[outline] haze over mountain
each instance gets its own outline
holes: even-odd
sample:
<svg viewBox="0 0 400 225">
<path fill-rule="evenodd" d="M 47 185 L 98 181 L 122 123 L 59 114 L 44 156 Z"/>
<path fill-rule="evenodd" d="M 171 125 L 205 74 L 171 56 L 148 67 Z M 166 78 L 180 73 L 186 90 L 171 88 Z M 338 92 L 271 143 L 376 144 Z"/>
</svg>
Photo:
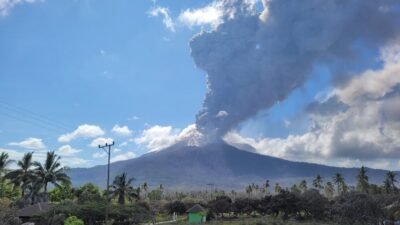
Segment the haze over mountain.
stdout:
<svg viewBox="0 0 400 225">
<path fill-rule="evenodd" d="M 250 152 L 242 150 L 222 142 L 220 142 L 199 147 L 195 146 L 189 146 L 183 143 L 180 143 L 163 150 L 146 154 L 138 158 L 129 160 L 116 162 L 111 164 L 111 180 L 115 175 L 125 172 L 136 179 L 136 185 L 146 182 L 152 186 L 157 186 L 162 183 L 166 188 L 205 189 L 208 184 L 214 184 L 215 187 L 227 189 L 233 188 L 235 189 L 240 188 L 253 182 L 262 184 L 268 179 L 272 182 L 278 182 L 283 185 L 290 185 L 303 179 L 310 181 L 318 174 L 322 175 L 326 180 L 332 178 L 335 173 L 341 173 L 350 184 L 355 182 L 355 177 L 358 171 L 358 168 L 342 168 L 299 162 L 294 162 Z M 89 168 L 73 168 L 69 173 L 75 186 L 88 182 L 92 182 L 105 187 L 106 179 L 106 165 Z M 368 174 L 372 183 L 382 183 L 385 175 L 386 171 L 382 170 L 369 169 Z"/>
</svg>

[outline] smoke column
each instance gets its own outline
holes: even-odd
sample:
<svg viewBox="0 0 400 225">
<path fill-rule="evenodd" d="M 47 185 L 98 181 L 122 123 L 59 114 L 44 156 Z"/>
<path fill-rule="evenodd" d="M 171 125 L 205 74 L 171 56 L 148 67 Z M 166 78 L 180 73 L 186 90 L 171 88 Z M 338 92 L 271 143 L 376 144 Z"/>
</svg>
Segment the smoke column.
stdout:
<svg viewBox="0 0 400 225">
<path fill-rule="evenodd" d="M 363 53 L 353 46 L 362 45 L 362 49 L 374 51 L 380 48 L 399 37 L 400 31 L 400 0 L 307 0 L 303 1 L 295 0 L 263 0 L 264 11 L 258 15 L 248 1 L 242 0 L 223 0 L 226 12 L 224 23 L 211 32 L 203 32 L 194 37 L 190 43 L 192 56 L 197 66 L 206 72 L 208 89 L 202 110 L 196 115 L 196 125 L 198 130 L 206 136 L 209 142 L 218 140 L 230 130 L 236 127 L 245 120 L 254 116 L 261 110 L 269 108 L 279 101 L 283 101 L 293 90 L 303 85 L 310 75 L 314 66 L 321 63 L 337 73 L 345 72 L 347 68 L 355 64 L 362 65 Z"/>
</svg>

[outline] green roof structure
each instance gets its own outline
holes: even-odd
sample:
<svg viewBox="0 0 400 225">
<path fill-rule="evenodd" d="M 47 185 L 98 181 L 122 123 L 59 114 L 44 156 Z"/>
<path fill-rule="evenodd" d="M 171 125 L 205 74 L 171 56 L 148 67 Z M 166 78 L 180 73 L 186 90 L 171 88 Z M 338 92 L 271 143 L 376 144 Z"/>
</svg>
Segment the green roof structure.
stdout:
<svg viewBox="0 0 400 225">
<path fill-rule="evenodd" d="M 206 221 L 206 211 L 201 205 L 197 204 L 191 208 L 187 210 L 188 216 L 188 221 L 190 224 L 194 224 L 205 223 Z"/>
</svg>

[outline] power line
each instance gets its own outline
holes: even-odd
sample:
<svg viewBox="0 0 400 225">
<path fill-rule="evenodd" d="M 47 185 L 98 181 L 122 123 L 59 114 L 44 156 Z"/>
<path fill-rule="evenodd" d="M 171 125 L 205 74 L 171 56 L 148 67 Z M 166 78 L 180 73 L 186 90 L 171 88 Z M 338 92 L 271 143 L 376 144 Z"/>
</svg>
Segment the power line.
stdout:
<svg viewBox="0 0 400 225">
<path fill-rule="evenodd" d="M 6 102 L 1 100 L 0 101 L 0 110 L 1 110 L 3 115 L 10 117 L 21 122 L 26 122 L 30 124 L 34 123 L 35 124 L 41 126 L 41 127 L 50 128 L 54 130 L 65 132 L 66 131 L 71 131 L 72 129 L 70 127 L 55 121 L 44 116 L 26 109 Z"/>
<path fill-rule="evenodd" d="M 11 104 L 2 100 L 0 100 L 0 107 L 2 107 L 5 109 L 11 110 L 18 113 L 23 114 L 30 117 L 53 125 L 61 128 L 69 130 L 70 128 L 66 125 L 48 118 L 48 117 L 42 115 L 34 112 L 25 108 Z"/>
<path fill-rule="evenodd" d="M 30 126 L 39 127 L 52 130 L 58 132 L 64 132 L 67 130 L 63 129 L 62 129 L 43 123 L 27 118 L 19 117 L 13 114 L 11 114 L 7 112 L 1 111 L 1 108 L 0 110 L 0 115 L 2 115 L 20 122 L 25 124 L 29 124 Z"/>
</svg>

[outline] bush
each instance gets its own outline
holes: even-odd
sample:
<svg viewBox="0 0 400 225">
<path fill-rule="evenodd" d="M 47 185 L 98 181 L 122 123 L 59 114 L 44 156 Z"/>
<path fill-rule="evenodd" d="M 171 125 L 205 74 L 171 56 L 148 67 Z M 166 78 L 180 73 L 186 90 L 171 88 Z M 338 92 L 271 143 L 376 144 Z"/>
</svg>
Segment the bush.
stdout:
<svg viewBox="0 0 400 225">
<path fill-rule="evenodd" d="M 231 198 L 227 196 L 218 196 L 216 199 L 210 202 L 209 203 L 209 208 L 211 208 L 214 212 L 223 216 L 223 213 L 229 213 L 231 212 L 231 208 L 232 202 Z"/>
<path fill-rule="evenodd" d="M 239 214 L 243 214 L 244 213 L 248 215 L 251 215 L 256 209 L 258 202 L 257 200 L 248 198 L 239 198 L 235 200 L 235 201 L 232 205 L 232 212 L 237 215 Z"/>
<path fill-rule="evenodd" d="M 64 225 L 84 225 L 84 222 L 80 219 L 79 219 L 75 216 L 71 216 L 69 217 L 65 220 Z"/>
<path fill-rule="evenodd" d="M 378 201 L 371 196 L 367 194 L 363 193 L 347 193 L 337 198 L 333 207 L 333 213 L 336 221 L 338 221 L 342 224 L 350 224 L 354 225 L 358 224 L 367 225 L 373 225 L 377 224 L 384 219 L 384 214 L 383 210 Z"/>
<path fill-rule="evenodd" d="M 174 201 L 174 202 L 166 204 L 166 208 L 168 212 L 169 213 L 171 214 L 175 212 L 180 215 L 185 214 L 187 209 L 186 208 L 185 204 L 181 201 Z"/>
<path fill-rule="evenodd" d="M 299 198 L 294 194 L 287 191 L 282 190 L 279 194 L 272 197 L 270 203 L 270 210 L 272 214 L 278 215 L 279 213 L 283 213 L 283 218 L 286 219 L 290 216 L 295 214 L 299 211 L 298 207 L 299 203 Z"/>
<path fill-rule="evenodd" d="M 327 219 L 328 215 L 329 202 L 328 201 L 325 197 L 320 194 L 318 190 L 314 189 L 310 189 L 303 193 L 300 198 L 299 207 L 305 214 L 306 219 L 311 219 L 320 220 Z"/>
<path fill-rule="evenodd" d="M 20 219 L 15 215 L 16 210 L 14 210 L 10 208 L 11 202 L 9 199 L 4 198 L 0 198 L 0 224 L 3 225 L 20 225 L 21 223 Z"/>
<path fill-rule="evenodd" d="M 86 224 L 101 224 L 105 219 L 105 204 L 100 202 L 94 202 L 86 201 L 83 203 L 76 203 L 72 201 L 65 201 L 58 205 L 46 215 L 41 216 L 46 222 L 48 217 L 50 219 L 52 214 L 75 215 Z M 116 225 L 126 225 L 137 224 L 145 221 L 151 219 L 151 214 L 149 210 L 144 203 L 132 205 L 118 205 L 112 204 L 110 205 L 109 218 L 114 221 L 113 224 Z M 82 225 L 78 223 L 72 225 Z"/>
</svg>

